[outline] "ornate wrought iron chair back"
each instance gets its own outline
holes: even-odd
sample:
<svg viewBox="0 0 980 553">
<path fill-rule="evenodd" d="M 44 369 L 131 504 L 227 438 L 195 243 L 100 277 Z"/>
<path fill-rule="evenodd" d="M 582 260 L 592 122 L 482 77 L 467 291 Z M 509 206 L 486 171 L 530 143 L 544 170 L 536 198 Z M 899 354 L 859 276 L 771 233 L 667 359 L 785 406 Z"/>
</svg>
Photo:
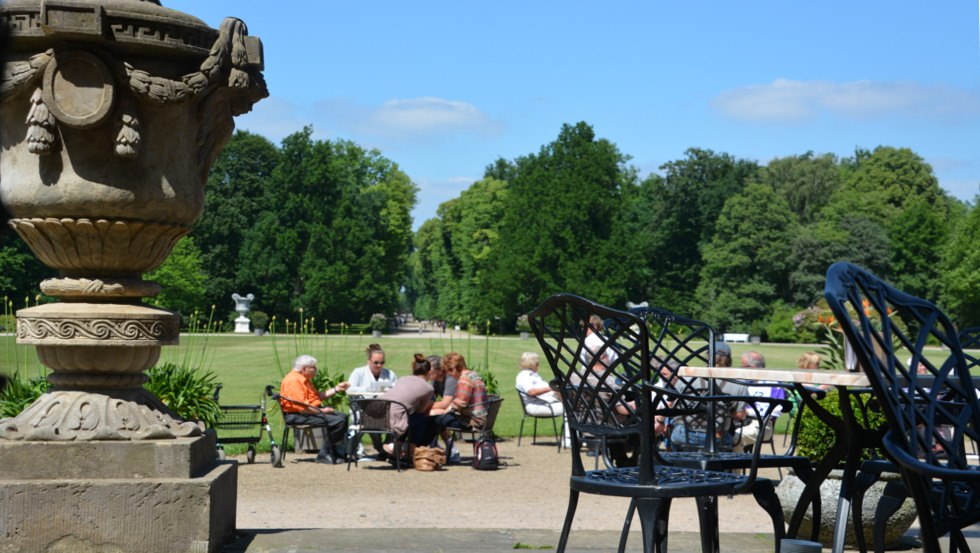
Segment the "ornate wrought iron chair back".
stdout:
<svg viewBox="0 0 980 553">
<path fill-rule="evenodd" d="M 666 551 L 667 516 L 671 499 L 681 497 L 693 497 L 698 501 L 702 532 L 702 550 L 706 553 L 717 551 L 717 507 L 714 497 L 739 493 L 752 493 L 771 518 L 777 543 L 784 533 L 782 513 L 771 481 L 758 478 L 754 464 L 748 475 L 691 467 L 656 465 L 653 432 L 653 406 L 677 399 L 696 400 L 655 385 L 651 362 L 651 345 L 659 342 L 650 335 L 650 326 L 635 314 L 614 310 L 570 294 L 560 294 L 551 297 L 529 314 L 528 319 L 558 383 L 570 427 L 574 430 L 600 436 L 636 435 L 638 443 L 638 467 L 610 467 L 604 470 L 584 471 L 578 432 L 572 434 L 572 468 L 569 504 L 557 552 L 564 551 L 580 492 L 629 497 L 633 499 L 620 544 L 620 551 L 624 551 L 634 505 L 639 513 L 643 531 L 644 551 Z M 705 401 L 723 398 L 705 397 Z"/>
<path fill-rule="evenodd" d="M 529 315 L 529 321 L 559 385 L 569 426 L 572 430 L 598 436 L 612 436 L 637 435 L 642 442 L 649 439 L 647 428 L 641 422 L 647 420 L 648 402 L 641 392 L 642 384 L 650 378 L 650 366 L 644 361 L 649 355 L 643 321 L 629 314 L 610 309 L 574 295 L 560 294 L 550 298 Z M 615 321 L 614 328 L 604 329 L 603 319 Z M 578 439 L 573 431 L 573 442 Z"/>
<path fill-rule="evenodd" d="M 959 339 L 951 322 L 935 305 L 890 287 L 872 274 L 852 264 L 841 262 L 830 266 L 827 275 L 825 296 L 870 382 L 889 426 L 883 441 L 887 452 L 899 466 L 917 506 L 926 551 L 939 551 L 938 536 L 951 532 L 951 537 L 968 551 L 959 528 L 980 521 L 980 469 L 967 461 L 964 437 L 976 441 L 980 407 Z M 926 345 L 942 345 L 942 361 L 937 363 L 925 355 Z"/>
<path fill-rule="evenodd" d="M 961 329 L 958 335 L 961 344 L 968 371 L 975 367 L 980 367 L 980 354 L 974 354 L 966 350 L 976 350 L 980 349 L 980 326 Z"/>
</svg>

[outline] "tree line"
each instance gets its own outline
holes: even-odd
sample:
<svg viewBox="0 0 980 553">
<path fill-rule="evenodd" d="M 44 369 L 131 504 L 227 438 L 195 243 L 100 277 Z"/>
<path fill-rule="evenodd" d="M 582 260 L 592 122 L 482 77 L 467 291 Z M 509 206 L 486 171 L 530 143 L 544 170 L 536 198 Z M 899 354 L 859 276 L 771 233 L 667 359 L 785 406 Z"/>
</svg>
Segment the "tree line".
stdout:
<svg viewBox="0 0 980 553">
<path fill-rule="evenodd" d="M 980 324 L 980 211 L 944 193 L 926 161 L 909 149 L 881 146 L 871 150 L 859 149 L 849 158 L 807 153 L 773 160 L 766 165 L 695 147 L 643 179 L 611 141 L 598 137 L 587 123 L 563 126 L 557 138 L 536 152 L 513 160 L 498 159 L 487 167 L 483 177 L 455 199 L 440 205 L 436 218 L 426 221 L 417 232 L 408 294 L 417 317 L 465 321 L 503 319 L 509 325 L 554 292 L 573 292 L 615 307 L 643 301 L 707 321 L 723 331 L 752 333 L 769 339 L 793 340 L 793 316 L 821 300 L 826 267 L 838 260 L 849 260 L 873 271 L 908 292 L 939 303 L 960 325 Z"/>
<path fill-rule="evenodd" d="M 381 153 L 344 140 L 313 140 L 310 127 L 289 136 L 277 146 L 257 134 L 238 131 L 213 165 L 207 185 L 204 215 L 163 266 L 147 276 L 164 284 L 164 294 L 151 301 L 188 314 L 215 306 L 220 315 L 232 311 L 231 293 L 256 294 L 255 308 L 284 319 L 361 323 L 373 314 L 409 310 L 419 318 L 512 329 L 518 318 L 555 292 L 573 292 L 612 306 L 644 301 L 704 320 L 724 331 L 746 332 L 778 340 L 794 339 L 793 317 L 821 299 L 825 268 L 842 259 L 862 265 L 910 293 L 938 302 L 961 326 L 980 322 L 980 210 L 945 194 L 926 161 L 909 149 L 881 146 L 843 158 L 809 152 L 761 163 L 695 147 L 644 178 L 612 141 L 597 136 L 589 124 L 564 124 L 555 140 L 524 156 L 490 162 L 481 177 L 412 233 L 411 215 L 418 191 L 407 175 Z M 34 298 L 38 282 L 49 274 L 15 236 L 0 236 L 0 295 Z"/>
</svg>

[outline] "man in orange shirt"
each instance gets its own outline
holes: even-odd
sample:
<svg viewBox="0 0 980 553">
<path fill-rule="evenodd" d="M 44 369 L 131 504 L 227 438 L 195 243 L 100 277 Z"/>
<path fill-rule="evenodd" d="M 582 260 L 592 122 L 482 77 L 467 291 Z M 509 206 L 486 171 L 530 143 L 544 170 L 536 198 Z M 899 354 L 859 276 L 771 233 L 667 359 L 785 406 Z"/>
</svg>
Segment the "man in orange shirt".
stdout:
<svg viewBox="0 0 980 553">
<path fill-rule="evenodd" d="M 280 404 L 286 423 L 290 425 L 309 425 L 321 427 L 323 431 L 322 445 L 315 462 L 335 465 L 343 462 L 339 447 L 344 442 L 347 432 L 347 416 L 336 412 L 332 407 L 322 407 L 322 401 L 348 389 L 349 382 L 341 382 L 334 387 L 323 391 L 317 391 L 311 382 L 317 371 L 317 360 L 309 355 L 301 355 L 293 362 L 293 369 L 283 379 L 280 386 Z"/>
</svg>

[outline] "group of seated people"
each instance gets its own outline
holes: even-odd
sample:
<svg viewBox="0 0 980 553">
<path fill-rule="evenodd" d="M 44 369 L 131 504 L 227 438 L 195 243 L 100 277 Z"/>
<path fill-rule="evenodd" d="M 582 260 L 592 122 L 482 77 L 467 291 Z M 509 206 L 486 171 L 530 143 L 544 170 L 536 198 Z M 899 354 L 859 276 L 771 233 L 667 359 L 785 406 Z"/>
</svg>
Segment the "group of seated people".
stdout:
<svg viewBox="0 0 980 553">
<path fill-rule="evenodd" d="M 411 367 L 411 375 L 399 377 L 385 366 L 385 353 L 377 343 L 366 348 L 367 364 L 354 370 L 348 380 L 324 390 L 317 390 L 312 383 L 317 370 L 317 360 L 309 355 L 301 355 L 295 359 L 292 370 L 283 379 L 280 388 L 280 405 L 287 425 L 307 425 L 323 428 L 322 445 L 315 460 L 319 463 L 332 464 L 344 462 L 348 455 L 355 455 L 357 451 L 346 451 L 348 416 L 324 405 L 324 401 L 338 393 L 357 394 L 380 392 L 379 398 L 397 402 L 402 405 L 391 408 L 389 422 L 392 432 L 387 440 L 372 434 L 377 455 L 381 459 L 391 458 L 394 452 L 394 439 L 406 442 L 409 447 L 436 444 L 440 435 L 445 442 L 449 463 L 459 462 L 460 454 L 452 444 L 451 428 L 461 429 L 482 424 L 485 420 L 487 395 L 485 383 L 479 374 L 469 369 L 463 356 L 453 351 L 444 356 L 415 354 Z"/>
<path fill-rule="evenodd" d="M 767 412 L 768 404 L 751 405 L 734 399 L 716 405 L 712 441 L 713 449 L 717 451 L 747 450 L 760 440 L 767 441 L 771 439 L 775 420 L 781 415 L 781 408 L 777 406 L 770 415 L 769 424 L 761 424 L 759 416 Z M 668 450 L 702 450 L 709 446 L 709 415 L 704 411 L 672 418 L 659 413 L 655 416 L 654 431 Z M 594 315 L 585 326 L 585 335 L 580 355 L 583 365 L 600 371 L 615 364 L 618 358 L 614 344 L 608 342 L 602 337 L 603 321 Z M 786 388 L 766 382 L 738 382 L 719 379 L 715 381 L 718 394 L 734 396 L 787 399 Z M 689 378 L 681 385 L 676 374 L 679 364 L 673 361 L 659 363 L 660 385 L 682 393 L 706 395 L 709 381 L 703 378 Z M 715 342 L 713 367 L 732 367 L 732 350 L 725 342 Z M 757 351 L 747 351 L 740 358 L 742 368 L 766 368 L 765 357 Z M 800 360 L 801 368 L 819 369 L 820 356 L 808 351 Z M 636 408 L 629 399 L 629 395 L 625 393 L 616 410 L 625 417 Z M 623 463 L 629 464 L 629 443 L 623 446 L 626 451 L 618 452 L 611 448 L 610 453 L 615 461 L 618 456 Z"/>
</svg>

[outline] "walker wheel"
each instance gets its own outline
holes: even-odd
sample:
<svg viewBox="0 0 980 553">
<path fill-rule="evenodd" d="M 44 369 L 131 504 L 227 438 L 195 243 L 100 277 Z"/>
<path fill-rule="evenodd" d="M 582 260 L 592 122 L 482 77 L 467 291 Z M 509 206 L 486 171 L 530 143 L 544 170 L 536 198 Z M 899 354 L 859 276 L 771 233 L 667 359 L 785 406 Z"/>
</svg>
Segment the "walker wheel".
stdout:
<svg viewBox="0 0 980 553">
<path fill-rule="evenodd" d="M 222 447 L 217 450 L 217 458 L 222 461 L 226 459 L 226 454 Z"/>
<path fill-rule="evenodd" d="M 271 449 L 271 460 L 273 467 L 280 468 L 283 466 L 283 460 L 282 453 L 279 447 L 274 445 Z"/>
<path fill-rule="evenodd" d="M 246 459 L 248 464 L 254 463 L 256 455 L 256 451 L 254 445 L 249 445 L 246 454 Z"/>
</svg>

